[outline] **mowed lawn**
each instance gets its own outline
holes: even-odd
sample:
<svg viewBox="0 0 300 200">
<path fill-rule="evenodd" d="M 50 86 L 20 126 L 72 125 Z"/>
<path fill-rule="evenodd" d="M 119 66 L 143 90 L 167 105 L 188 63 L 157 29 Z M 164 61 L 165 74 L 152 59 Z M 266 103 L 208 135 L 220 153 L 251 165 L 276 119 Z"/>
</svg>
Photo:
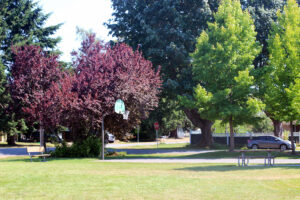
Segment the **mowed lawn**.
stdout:
<svg viewBox="0 0 300 200">
<path fill-rule="evenodd" d="M 265 199 L 300 199 L 300 167 L 253 167 L 241 168 L 231 164 L 171 164 L 117 163 L 102 162 L 96 159 L 51 159 L 47 162 L 40 162 L 36 160 L 32 164 L 27 157 L 25 158 L 18 158 L 0 159 L 0 199 L 102 199 L 122 199 L 126 200 L 135 199 L 155 199 L 159 200 L 168 199 L 184 200 L 199 199 L 252 199 Z"/>
</svg>

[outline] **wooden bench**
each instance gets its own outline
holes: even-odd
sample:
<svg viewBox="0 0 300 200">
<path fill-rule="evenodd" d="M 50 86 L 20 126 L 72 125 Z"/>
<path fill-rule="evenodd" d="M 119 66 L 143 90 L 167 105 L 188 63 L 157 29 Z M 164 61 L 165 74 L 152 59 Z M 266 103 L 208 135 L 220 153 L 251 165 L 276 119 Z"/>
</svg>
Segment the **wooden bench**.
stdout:
<svg viewBox="0 0 300 200">
<path fill-rule="evenodd" d="M 45 154 L 45 150 L 43 146 L 40 146 L 36 147 L 27 147 L 27 152 L 29 155 L 32 163 L 32 157 L 39 157 L 43 158 L 43 161 L 46 161 L 45 158 L 50 156 L 50 154 Z M 40 153 L 38 154 L 33 154 L 35 153 Z"/>
<path fill-rule="evenodd" d="M 246 152 L 258 152 L 255 150 L 242 150 L 237 152 L 241 152 L 241 154 L 242 155 L 238 156 L 238 166 L 248 166 L 249 164 L 249 160 L 252 159 L 258 159 L 263 158 L 264 160 L 264 165 L 267 166 L 274 166 L 275 160 L 275 156 L 274 156 L 271 154 L 272 150 L 266 151 L 267 153 L 267 155 L 251 156 L 245 155 Z M 261 152 L 263 152 L 262 150 Z"/>
</svg>

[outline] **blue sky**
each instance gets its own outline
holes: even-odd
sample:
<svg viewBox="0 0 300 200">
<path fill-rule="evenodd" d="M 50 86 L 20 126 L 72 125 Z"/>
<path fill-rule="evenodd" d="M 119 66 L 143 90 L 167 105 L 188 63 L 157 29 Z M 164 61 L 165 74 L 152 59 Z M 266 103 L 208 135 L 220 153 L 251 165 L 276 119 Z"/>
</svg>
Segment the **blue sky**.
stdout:
<svg viewBox="0 0 300 200">
<path fill-rule="evenodd" d="M 86 30 L 91 30 L 97 34 L 97 37 L 105 41 L 112 39 L 108 34 L 109 32 L 103 24 L 106 21 L 111 18 L 112 11 L 111 4 L 110 0 L 36 0 L 37 4 L 42 7 L 44 13 L 52 13 L 47 21 L 46 26 L 62 23 L 64 24 L 61 27 L 57 32 L 55 36 L 59 36 L 63 39 L 58 46 L 58 47 L 63 53 L 61 60 L 69 62 L 71 61 L 70 52 L 75 49 L 78 49 L 80 45 L 80 41 L 76 34 L 76 27 L 82 28 Z"/>
</svg>

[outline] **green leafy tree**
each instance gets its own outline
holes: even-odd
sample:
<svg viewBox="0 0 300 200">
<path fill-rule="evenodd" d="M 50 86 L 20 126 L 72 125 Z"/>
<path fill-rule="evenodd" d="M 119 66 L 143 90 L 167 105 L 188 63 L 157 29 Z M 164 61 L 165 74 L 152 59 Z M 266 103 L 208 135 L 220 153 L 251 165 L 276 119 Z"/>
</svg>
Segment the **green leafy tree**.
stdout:
<svg viewBox="0 0 300 200">
<path fill-rule="evenodd" d="M 196 49 L 192 55 L 193 61 L 193 66 L 194 78 L 198 84 L 196 88 L 194 97 L 196 101 L 192 105 L 198 108 L 200 114 L 211 120 L 221 119 L 223 123 L 229 122 L 230 128 L 230 150 L 234 150 L 234 133 L 233 129 L 236 125 L 245 123 L 254 118 L 254 116 L 260 109 L 262 105 L 258 100 L 253 97 L 253 93 L 254 77 L 249 75 L 249 71 L 253 68 L 253 61 L 260 51 L 259 43 L 256 41 L 253 21 L 247 11 L 242 11 L 239 1 L 235 0 L 225 0 L 221 2 L 218 11 L 214 14 L 215 19 L 215 23 L 208 23 L 208 29 L 202 32 L 200 36 L 197 40 Z"/>
<path fill-rule="evenodd" d="M 291 96 L 293 100 L 292 101 L 292 106 L 294 110 L 298 113 L 300 113 L 300 91 L 299 93 L 300 89 L 300 72 L 298 76 L 299 78 L 296 79 L 295 84 L 292 88 L 291 93 L 290 91 L 290 96 Z M 300 120 L 300 118 L 297 119 Z"/>
<path fill-rule="evenodd" d="M 263 66 L 266 66 L 269 60 L 268 41 L 268 37 L 273 23 L 277 21 L 277 10 L 282 10 L 287 1 L 283 0 L 263 0 L 265 1 L 257 0 L 245 0 L 241 1 L 242 5 L 248 8 L 249 12 L 254 19 L 255 29 L 257 32 L 257 37 L 256 35 L 257 40 L 262 44 L 262 50 L 260 54 L 256 58 L 254 62 L 255 69 L 253 73 L 258 90 L 256 96 L 264 101 L 264 95 L 267 89 L 267 87 L 263 84 L 265 83 L 263 78 L 266 72 L 266 68 Z M 275 136 L 281 137 L 283 132 L 282 122 L 279 120 L 274 118 L 273 113 L 265 111 L 266 115 L 272 120 L 273 126 L 273 131 Z"/>
<path fill-rule="evenodd" d="M 35 1 L 29 0 L 0 0 L 0 10 L 1 26 L 3 30 L 2 41 L 0 45 L 1 55 L 3 60 L 3 64 L 7 66 L 12 61 L 12 57 L 11 46 L 16 44 L 23 45 L 35 44 L 39 46 L 48 50 L 53 50 L 57 44 L 60 40 L 59 38 L 51 37 L 58 29 L 60 26 L 60 24 L 52 26 L 45 27 L 45 23 L 49 16 L 49 14 L 44 14 L 41 9 Z"/>
<path fill-rule="evenodd" d="M 191 0 L 187 1 L 177 0 L 145 0 L 147 1 L 133 0 L 126 1 L 118 0 L 112 0 L 114 18 L 107 23 L 110 33 L 122 41 L 128 44 L 134 48 L 140 48 L 143 52 L 146 58 L 152 61 L 154 66 L 161 65 L 164 82 L 164 88 L 161 99 L 167 98 L 177 102 L 177 94 L 184 95 L 191 99 L 193 98 L 193 89 L 196 85 L 195 81 L 191 78 L 192 74 L 189 54 L 195 51 L 196 39 L 207 26 L 207 22 L 215 21 L 212 13 L 217 11 L 220 0 L 211 0 L 207 1 Z M 276 11 L 282 8 L 285 2 L 284 0 L 241 0 L 243 9 L 248 9 L 254 21 L 257 33 L 257 39 L 263 44 L 267 44 L 268 33 L 272 23 L 277 18 Z M 182 108 L 184 112 L 196 127 L 200 127 L 204 136 L 203 145 L 209 145 L 211 142 L 211 127 L 213 122 L 204 118 L 196 111 L 198 110 L 184 104 Z M 264 66 L 268 59 L 267 45 L 264 45 L 262 55 L 258 56 L 254 63 L 256 67 Z M 162 115 L 151 115 L 162 119 L 165 105 L 161 103 L 159 109 L 155 110 Z M 256 77 L 262 73 L 258 70 Z M 173 118 L 169 120 L 177 121 Z"/>
<path fill-rule="evenodd" d="M 299 114 L 298 109 L 294 109 L 293 105 L 295 105 L 295 97 L 300 92 L 295 85 L 297 79 L 299 79 L 300 65 L 300 51 L 299 53 L 300 45 L 300 10 L 299 6 L 295 0 L 288 0 L 287 4 L 284 8 L 283 12 L 278 11 L 277 15 L 278 17 L 278 22 L 274 24 L 269 39 L 270 62 L 267 69 L 268 70 L 264 78 L 267 88 L 265 95 L 266 110 L 273 114 L 274 118 L 283 121 L 290 121 L 291 127 L 291 133 L 293 137 L 292 123 L 298 118 Z M 293 151 L 294 153 L 294 145 L 292 140 Z"/>
<path fill-rule="evenodd" d="M 107 25 L 110 30 L 112 35 L 116 36 L 119 40 L 128 44 L 134 48 L 139 48 L 147 59 L 151 60 L 154 66 L 160 65 L 162 70 L 163 86 L 163 91 L 161 95 L 161 99 L 165 99 L 165 103 L 161 102 L 159 108 L 154 111 L 155 113 L 151 114 L 149 121 L 144 121 L 145 124 L 149 124 L 149 132 L 153 130 L 153 126 L 152 121 L 160 121 L 163 128 L 166 132 L 176 129 L 179 115 L 175 114 L 180 112 L 177 96 L 178 93 L 188 93 L 192 96 L 193 84 L 190 77 L 185 76 L 185 74 L 190 74 L 188 67 L 190 63 L 189 53 L 193 52 L 196 40 L 195 39 L 207 25 L 207 21 L 213 21 L 212 12 L 217 9 L 219 0 L 205 1 L 159 0 L 143 1 L 135 0 L 125 1 L 113 0 L 114 18 Z M 210 135 L 212 122 L 201 118 L 196 109 L 192 110 L 185 108 L 184 111 L 195 126 L 200 127 L 205 135 Z M 180 121 L 186 121 L 186 117 L 182 114 Z M 171 113 L 175 115 L 168 115 Z"/>
</svg>

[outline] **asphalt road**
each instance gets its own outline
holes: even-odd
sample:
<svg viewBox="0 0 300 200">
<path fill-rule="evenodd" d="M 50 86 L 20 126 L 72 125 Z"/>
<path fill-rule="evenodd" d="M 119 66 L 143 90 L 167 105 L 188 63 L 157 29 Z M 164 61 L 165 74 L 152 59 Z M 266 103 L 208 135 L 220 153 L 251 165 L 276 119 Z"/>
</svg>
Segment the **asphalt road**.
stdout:
<svg viewBox="0 0 300 200">
<path fill-rule="evenodd" d="M 164 154 L 162 153 L 171 154 L 193 154 L 204 153 L 215 152 L 219 150 L 195 150 L 177 149 L 119 149 L 105 148 L 109 151 L 124 152 L 124 151 L 128 154 Z"/>
<path fill-rule="evenodd" d="M 174 149 L 121 149 L 105 148 L 109 151 L 125 152 L 128 154 L 146 154 L 165 153 L 172 153 L 176 154 L 179 153 L 184 154 L 188 154 L 212 152 L 212 150 L 194 150 Z M 7 156 L 17 156 L 28 155 L 26 148 L 0 148 L 0 157 Z M 53 147 L 51 147 L 46 149 L 52 151 L 56 148 Z"/>
<path fill-rule="evenodd" d="M 28 155 L 26 148 L 0 148 L 0 157 L 7 156 L 19 156 Z M 53 147 L 51 147 L 46 149 L 50 150 L 54 150 L 55 148 Z"/>
<path fill-rule="evenodd" d="M 234 158 L 222 159 L 201 159 L 185 158 L 181 159 L 175 158 L 145 158 L 143 159 L 111 159 L 103 161 L 99 160 L 101 162 L 130 162 L 153 163 L 229 163 L 236 164 L 238 160 Z M 125 151 L 129 154 L 148 154 L 163 153 L 186 154 L 193 154 L 213 152 L 217 150 L 193 150 L 171 149 L 114 149 L 108 148 L 108 150 Z M 28 155 L 26 149 L 27 148 L 0 148 L 0 158 L 2 157 L 17 156 L 21 156 Z M 275 166 L 295 166 L 300 167 L 300 159 L 275 159 Z M 257 164 L 263 164 L 263 159 L 252 159 L 250 163 Z M 53 150 L 56 149 L 52 147 L 47 150 Z"/>
</svg>

